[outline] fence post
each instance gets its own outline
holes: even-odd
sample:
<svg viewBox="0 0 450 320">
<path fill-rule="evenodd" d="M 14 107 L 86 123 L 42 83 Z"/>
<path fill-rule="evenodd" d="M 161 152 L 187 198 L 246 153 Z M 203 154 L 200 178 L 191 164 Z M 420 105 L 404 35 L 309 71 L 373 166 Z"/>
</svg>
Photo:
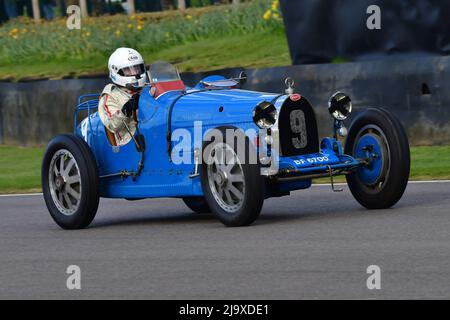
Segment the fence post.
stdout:
<svg viewBox="0 0 450 320">
<path fill-rule="evenodd" d="M 186 4 L 185 0 L 178 0 L 178 9 L 181 10 L 185 10 L 186 8 Z"/>
<path fill-rule="evenodd" d="M 32 5 L 33 17 L 35 21 L 35 22 L 39 22 L 41 18 L 40 13 L 39 0 L 32 0 Z"/>
<path fill-rule="evenodd" d="M 81 11 L 81 15 L 83 18 L 88 17 L 88 13 L 86 0 L 79 0 L 80 9 Z"/>
<path fill-rule="evenodd" d="M 135 13 L 135 1 L 133 0 L 127 0 L 128 6 L 128 14 L 131 15 Z"/>
</svg>

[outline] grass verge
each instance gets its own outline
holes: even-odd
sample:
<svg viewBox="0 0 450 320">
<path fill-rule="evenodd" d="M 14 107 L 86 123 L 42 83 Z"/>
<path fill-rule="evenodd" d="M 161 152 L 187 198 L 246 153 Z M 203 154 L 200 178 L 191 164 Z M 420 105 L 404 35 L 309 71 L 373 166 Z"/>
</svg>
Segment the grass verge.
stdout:
<svg viewBox="0 0 450 320">
<path fill-rule="evenodd" d="M 234 35 L 223 38 L 199 41 L 164 49 L 154 54 L 145 55 L 146 61 L 165 60 L 174 63 L 180 71 L 186 72 L 194 72 L 215 70 L 234 67 L 261 68 L 290 65 L 291 61 L 286 37 L 283 31 L 277 30 L 238 35 Z"/>
<path fill-rule="evenodd" d="M 222 68 L 235 67 L 261 67 L 290 65 L 287 42 L 277 0 L 254 0 L 244 2 L 239 5 L 225 5 L 191 9 L 183 11 L 169 11 L 128 16 L 122 15 L 82 18 L 80 30 L 68 30 L 65 19 L 56 19 L 49 22 L 43 21 L 36 25 L 32 20 L 24 18 L 13 20 L 0 26 L 0 79 L 19 80 L 25 78 L 60 78 L 66 76 L 74 77 L 88 73 L 106 72 L 108 57 L 118 47 L 131 47 L 136 49 L 144 56 L 147 63 L 158 59 L 162 59 L 177 64 L 181 71 L 205 71 Z"/>
<path fill-rule="evenodd" d="M 232 35 L 222 38 L 200 40 L 163 49 L 153 53 L 143 52 L 144 58 L 147 63 L 158 60 L 168 61 L 176 65 L 181 72 L 191 72 L 206 71 L 236 67 L 258 68 L 291 65 L 290 57 L 286 38 L 284 32 L 278 31 L 262 31 L 241 35 Z M 93 57 L 87 60 L 75 60 L 68 63 L 63 61 L 51 60 L 34 64 L 18 64 L 13 67 L 9 65 L 0 65 L 0 78 L 8 78 L 19 79 L 23 77 L 38 77 L 60 78 L 64 76 L 77 76 L 96 73 L 107 73 L 107 57 Z"/>
<path fill-rule="evenodd" d="M 5 146 L 0 146 L 0 193 L 12 193 L 35 192 L 40 191 L 40 167 L 44 149 L 42 148 L 28 148 Z M 442 180 L 450 179 L 450 146 L 427 146 L 425 147 L 411 147 L 412 162 L 411 171 L 411 180 Z M 329 183 L 329 179 L 317 179 L 315 183 Z M 335 181 L 342 182 L 346 179 L 342 177 L 338 177 Z"/>
<path fill-rule="evenodd" d="M 36 148 L 26 147 L 28 148 L 6 146 L 0 145 L 0 193 L 38 192 L 41 188 L 40 184 L 40 168 L 44 150 L 41 148 Z"/>
</svg>

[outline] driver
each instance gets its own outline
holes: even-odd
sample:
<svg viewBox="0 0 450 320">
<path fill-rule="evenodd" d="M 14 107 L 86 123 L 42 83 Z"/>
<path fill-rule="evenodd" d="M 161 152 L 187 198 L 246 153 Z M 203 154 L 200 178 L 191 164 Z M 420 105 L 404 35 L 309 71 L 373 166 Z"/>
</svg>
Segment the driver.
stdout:
<svg viewBox="0 0 450 320">
<path fill-rule="evenodd" d="M 113 133 L 118 147 L 127 144 L 132 138 L 136 130 L 136 122 L 134 118 L 135 112 L 138 108 L 140 92 L 147 82 L 144 61 L 142 57 L 136 50 L 129 48 L 119 48 L 109 57 L 108 66 L 110 77 L 113 83 L 106 85 L 100 97 L 99 104 L 99 115 L 107 130 Z"/>
</svg>

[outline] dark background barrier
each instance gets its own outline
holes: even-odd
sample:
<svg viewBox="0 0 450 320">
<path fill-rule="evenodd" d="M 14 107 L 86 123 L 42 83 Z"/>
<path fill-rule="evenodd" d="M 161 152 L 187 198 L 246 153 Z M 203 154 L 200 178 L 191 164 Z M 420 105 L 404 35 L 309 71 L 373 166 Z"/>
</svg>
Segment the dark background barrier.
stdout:
<svg viewBox="0 0 450 320">
<path fill-rule="evenodd" d="M 313 105 L 318 115 L 319 131 L 322 136 L 330 134 L 332 122 L 326 108 L 328 97 L 337 90 L 342 90 L 352 97 L 356 111 L 369 106 L 382 106 L 388 108 L 398 116 L 407 129 L 412 144 L 427 144 L 450 143 L 450 57 L 422 57 L 411 59 L 392 58 L 361 63 L 307 65 L 246 70 L 249 79 L 244 89 L 272 92 L 284 92 L 284 78 L 291 75 L 296 81 L 296 91 L 307 97 Z M 16 83 L 0 82 L 0 143 L 27 145 L 45 145 L 54 134 L 72 131 L 73 115 L 77 97 L 81 94 L 99 92 L 108 81 L 105 77 L 95 79 L 73 79 L 40 81 Z M 188 85 L 192 85 L 209 73 L 203 74 L 182 74 L 183 79 Z M 236 76 L 241 69 L 231 69 L 214 72 L 228 76 Z"/>
<path fill-rule="evenodd" d="M 293 64 L 322 63 L 330 62 L 337 58 L 344 58 L 354 61 L 380 58 L 390 55 L 403 55 L 407 56 L 416 55 L 448 55 L 450 51 L 450 0 L 296 0 L 280 0 Z M 381 29 L 370 30 L 367 26 L 367 20 L 372 14 L 367 14 L 367 8 L 372 5 L 377 5 L 381 11 Z"/>
</svg>

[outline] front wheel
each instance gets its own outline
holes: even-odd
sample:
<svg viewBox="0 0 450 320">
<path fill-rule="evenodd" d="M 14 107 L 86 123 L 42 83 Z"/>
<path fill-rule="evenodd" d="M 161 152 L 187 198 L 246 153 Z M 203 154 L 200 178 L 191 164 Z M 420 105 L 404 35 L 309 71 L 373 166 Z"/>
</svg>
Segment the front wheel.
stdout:
<svg viewBox="0 0 450 320">
<path fill-rule="evenodd" d="M 96 161 L 88 145 L 83 140 L 76 136 L 68 134 L 66 135 L 60 135 L 51 140 L 45 152 L 42 165 L 42 186 L 45 202 L 50 213 L 55 222 L 63 229 L 81 229 L 87 227 L 91 222 L 96 214 L 99 202 L 99 181 Z"/>
<path fill-rule="evenodd" d="M 383 209 L 391 207 L 400 200 L 407 186 L 410 170 L 410 151 L 407 136 L 403 127 L 398 119 L 385 109 L 371 108 L 359 114 L 351 125 L 345 146 L 345 153 L 359 159 L 367 160 L 367 164 L 361 167 L 356 172 L 346 176 L 350 190 L 357 201 L 363 206 L 369 209 Z"/>
</svg>

